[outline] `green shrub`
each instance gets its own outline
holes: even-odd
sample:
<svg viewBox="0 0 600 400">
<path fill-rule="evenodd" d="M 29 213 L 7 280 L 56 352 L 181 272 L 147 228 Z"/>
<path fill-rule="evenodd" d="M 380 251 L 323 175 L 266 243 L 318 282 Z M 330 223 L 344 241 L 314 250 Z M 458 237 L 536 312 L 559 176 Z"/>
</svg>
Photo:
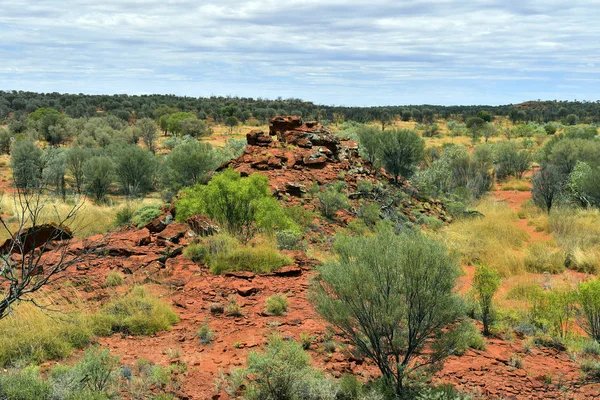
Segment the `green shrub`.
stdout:
<svg viewBox="0 0 600 400">
<path fill-rule="evenodd" d="M 178 322 L 179 318 L 170 305 L 150 295 L 144 287 L 140 286 L 135 286 L 129 294 L 122 298 L 114 300 L 108 303 L 102 308 L 101 312 L 94 317 L 94 321 L 98 324 L 97 328 L 101 334 L 107 334 L 113 332 L 120 332 L 135 335 L 150 335 L 161 331 L 170 329 L 171 325 Z"/>
<path fill-rule="evenodd" d="M 535 297 L 541 295 L 543 292 L 542 288 L 539 283 L 532 282 L 528 282 L 530 283 L 519 284 L 511 288 L 508 292 L 506 296 L 507 300 L 522 300 L 526 301 L 530 300 Z"/>
<path fill-rule="evenodd" d="M 381 219 L 380 213 L 381 209 L 380 205 L 377 203 L 367 203 L 369 204 L 364 204 L 360 207 L 358 211 L 358 215 L 364 222 L 369 228 L 374 228 L 375 226 Z"/>
<path fill-rule="evenodd" d="M 191 188 L 184 189 L 180 194 L 180 199 L 175 203 L 178 221 L 183 221 L 190 216 L 201 213 L 206 215 L 224 227 L 233 235 L 246 242 L 253 236 L 256 230 L 270 233 L 277 229 L 297 229 L 296 225 L 284 212 L 278 201 L 270 194 L 267 177 L 257 174 L 253 174 L 243 179 L 238 172 L 229 169 L 219 174 L 215 175 L 207 185 L 197 185 Z"/>
<path fill-rule="evenodd" d="M 264 353 L 252 352 L 248 356 L 247 368 L 234 371 L 229 378 L 229 389 L 232 394 L 242 390 L 245 399 L 252 400 L 266 400 L 295 399 L 316 400 L 335 399 L 338 389 L 333 380 L 324 377 L 322 373 L 310 365 L 310 357 L 297 342 L 284 340 L 277 336 L 272 336 L 269 340 L 267 348 Z"/>
<path fill-rule="evenodd" d="M 107 276 L 105 280 L 105 285 L 108 287 L 114 287 L 122 285 L 124 282 L 124 275 L 116 271 L 111 271 Z"/>
<path fill-rule="evenodd" d="M 205 263 L 209 254 L 209 250 L 208 246 L 196 243 L 192 243 L 185 247 L 183 252 L 184 256 L 193 261 Z"/>
<path fill-rule="evenodd" d="M 8 400 L 27 400 L 50 399 L 52 394 L 50 384 L 41 378 L 39 368 L 35 367 L 30 367 L 20 371 L 13 371 L 0 373 L 0 398 Z"/>
<path fill-rule="evenodd" d="M 589 336 L 596 341 L 600 343 L 600 278 L 595 278 L 579 284 L 577 294 L 577 298 L 581 308 L 582 317 L 580 321 L 580 325 Z"/>
<path fill-rule="evenodd" d="M 300 242 L 302 235 L 298 231 L 292 230 L 283 230 L 281 231 L 277 231 L 276 234 L 277 247 L 281 250 L 296 250 L 299 248 Z"/>
<path fill-rule="evenodd" d="M 280 316 L 284 314 L 287 310 L 288 306 L 288 298 L 284 295 L 275 294 L 267 298 L 265 302 L 265 309 L 267 314 L 271 315 Z"/>
<path fill-rule="evenodd" d="M 571 323 L 575 316 L 575 306 L 576 296 L 574 292 L 570 290 L 560 290 L 557 289 L 545 292 L 531 299 L 530 316 L 532 324 L 542 330 L 542 332 L 548 332 L 554 338 L 564 341 L 570 333 Z"/>
<path fill-rule="evenodd" d="M 594 340 L 589 340 L 584 343 L 582 347 L 582 353 L 585 355 L 591 355 L 600 356 L 600 343 Z"/>
<path fill-rule="evenodd" d="M 313 225 L 315 217 L 316 217 L 314 212 L 305 208 L 302 206 L 292 206 L 284 209 L 285 214 L 296 224 L 304 231 L 308 230 Z"/>
<path fill-rule="evenodd" d="M 556 248 L 551 248 L 546 242 L 538 242 L 536 243 L 532 243 L 527 249 L 527 253 L 525 257 L 524 262 L 527 271 L 535 273 L 551 273 L 555 274 L 564 272 L 566 261 L 566 255 L 562 249 Z"/>
<path fill-rule="evenodd" d="M 484 335 L 490 335 L 490 330 L 489 329 L 495 320 L 493 298 L 500 286 L 501 281 L 499 273 L 496 270 L 485 265 L 477 266 L 473 279 L 473 286 L 474 296 L 478 304 L 481 311 L 481 319 L 483 323 L 484 329 L 483 331 Z"/>
<path fill-rule="evenodd" d="M 468 348 L 471 348 L 479 350 L 485 350 L 486 346 L 486 342 L 479 329 L 470 321 L 466 321 L 459 325 L 459 326 L 454 333 L 457 337 L 453 353 L 460 356 L 464 354 Z"/>
<path fill-rule="evenodd" d="M 593 359 L 583 359 L 580 363 L 580 367 L 582 372 L 584 372 L 589 379 L 597 380 L 600 379 L 600 361 Z"/>
<path fill-rule="evenodd" d="M 133 208 L 127 206 L 120 209 L 116 212 L 115 219 L 115 225 L 116 227 L 120 227 L 128 225 L 131 223 L 131 219 L 133 218 L 134 212 Z"/>
<path fill-rule="evenodd" d="M 325 217 L 330 218 L 335 217 L 336 212 L 340 210 L 348 207 L 348 200 L 345 194 L 341 192 L 341 187 L 337 187 L 334 185 L 328 187 L 325 191 L 318 193 L 319 207 L 321 212 Z"/>
<path fill-rule="evenodd" d="M 215 338 L 215 334 L 210 328 L 208 324 L 209 323 L 205 323 L 200 326 L 200 327 L 197 332 L 196 335 L 202 344 L 206 345 L 211 343 Z"/>
<path fill-rule="evenodd" d="M 131 218 L 131 223 L 138 228 L 141 228 L 148 224 L 148 223 L 161 215 L 162 213 L 159 206 L 153 205 L 149 205 L 140 208 L 134 212 Z"/>
<path fill-rule="evenodd" d="M 0 321 L 0 366 L 4 367 L 17 364 L 40 363 L 47 360 L 53 360 L 68 357 L 75 350 L 88 344 L 93 337 L 92 328 L 84 316 L 75 313 L 55 315 L 50 315 L 29 304 L 20 304 L 12 314 Z"/>
<path fill-rule="evenodd" d="M 102 349 L 94 347 L 85 351 L 83 357 L 80 362 L 76 365 L 75 369 L 80 380 L 88 389 L 94 392 L 100 392 L 104 393 L 108 390 L 109 386 L 116 381 L 116 377 L 114 373 L 119 365 L 119 358 L 110 355 L 108 348 Z"/>
<path fill-rule="evenodd" d="M 249 271 L 261 273 L 268 273 L 274 270 L 293 263 L 291 258 L 266 245 L 259 245 L 255 247 L 247 246 L 241 244 L 234 238 L 225 234 L 220 234 L 206 238 L 204 242 L 199 245 L 205 247 L 197 249 L 194 254 L 199 254 L 209 267 L 212 273 L 219 274 L 230 271 Z"/>
</svg>

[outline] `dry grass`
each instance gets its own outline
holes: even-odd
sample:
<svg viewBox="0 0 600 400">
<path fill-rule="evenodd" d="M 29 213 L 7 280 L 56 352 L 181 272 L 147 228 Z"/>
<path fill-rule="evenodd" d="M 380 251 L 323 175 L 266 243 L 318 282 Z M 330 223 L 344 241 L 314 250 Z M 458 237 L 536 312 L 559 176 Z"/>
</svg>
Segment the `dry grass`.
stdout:
<svg viewBox="0 0 600 400">
<path fill-rule="evenodd" d="M 98 205 L 86 200 L 83 203 L 75 218 L 70 226 L 76 237 L 87 237 L 92 235 L 105 233 L 113 229 L 117 212 L 122 209 L 127 207 L 131 207 L 136 209 L 148 205 L 158 205 L 162 203 L 157 199 L 148 198 L 146 199 L 130 201 L 120 200 L 114 200 L 112 204 L 108 205 Z M 48 197 L 42 201 L 44 201 L 43 209 L 40 218 L 41 223 L 57 221 L 73 209 L 73 203 L 66 203 L 59 199 Z M 17 228 L 18 222 L 17 217 L 20 207 L 18 203 L 16 203 L 11 195 L 5 195 L 0 198 L 0 210 L 5 217 L 5 220 L 13 232 Z M 8 233 L 3 228 L 0 232 L 0 240 L 4 240 L 8 238 Z"/>
<path fill-rule="evenodd" d="M 485 217 L 460 220 L 452 224 L 445 230 L 447 242 L 450 248 L 460 256 L 463 263 L 470 265 L 485 264 L 496 269 L 504 276 L 509 276 L 524 272 L 524 262 L 523 245 L 528 239 L 528 234 L 517 227 L 514 223 L 518 217 L 505 204 L 491 200 L 484 200 L 476 207 Z"/>
<path fill-rule="evenodd" d="M 500 188 L 501 190 L 512 191 L 528 191 L 532 188 L 530 184 L 527 180 L 514 178 L 509 180 L 505 181 L 500 184 Z"/>
</svg>

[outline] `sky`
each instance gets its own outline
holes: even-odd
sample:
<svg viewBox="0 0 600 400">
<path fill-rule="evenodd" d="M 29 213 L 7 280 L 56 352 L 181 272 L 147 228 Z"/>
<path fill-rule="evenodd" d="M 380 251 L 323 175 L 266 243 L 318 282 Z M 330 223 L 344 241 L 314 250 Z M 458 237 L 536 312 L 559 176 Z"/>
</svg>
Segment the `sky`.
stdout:
<svg viewBox="0 0 600 400">
<path fill-rule="evenodd" d="M 102 94 L 172 94 L 198 97 L 211 95 L 274 98 L 297 98 L 321 104 L 357 106 L 423 104 L 459 105 L 517 103 L 528 100 L 599 100 L 600 93 L 600 1 L 557 0 L 263 0 L 259 1 L 217 0 L 57 0 L 15 1 L 0 0 L 0 90 Z"/>
</svg>

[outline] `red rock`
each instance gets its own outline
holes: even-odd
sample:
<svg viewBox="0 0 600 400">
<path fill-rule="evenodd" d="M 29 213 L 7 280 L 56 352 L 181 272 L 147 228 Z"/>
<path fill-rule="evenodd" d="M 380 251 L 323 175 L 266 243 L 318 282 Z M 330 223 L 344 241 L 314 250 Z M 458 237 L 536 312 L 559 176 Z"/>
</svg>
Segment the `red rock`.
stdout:
<svg viewBox="0 0 600 400">
<path fill-rule="evenodd" d="M 73 238 L 73 235 L 71 231 L 68 227 L 60 227 L 54 223 L 48 223 L 28 228 L 15 234 L 12 238 L 6 240 L 0 247 L 0 251 L 2 254 L 13 253 L 25 254 L 36 248 L 47 247 L 50 242 L 61 240 L 67 240 Z"/>
<path fill-rule="evenodd" d="M 178 243 L 181 238 L 188 232 L 189 228 L 187 224 L 177 223 L 172 223 L 167 226 L 164 230 L 157 235 L 157 238 L 161 239 L 167 242 Z"/>
<path fill-rule="evenodd" d="M 187 224 L 194 233 L 198 236 L 204 237 L 213 235 L 219 233 L 220 229 L 218 225 L 212 221 L 206 216 L 201 214 L 196 214 L 185 220 Z"/>
<path fill-rule="evenodd" d="M 271 137 L 267 134 L 260 130 L 251 130 L 246 136 L 247 141 L 248 145 L 255 146 L 267 147 L 273 141 Z"/>
</svg>

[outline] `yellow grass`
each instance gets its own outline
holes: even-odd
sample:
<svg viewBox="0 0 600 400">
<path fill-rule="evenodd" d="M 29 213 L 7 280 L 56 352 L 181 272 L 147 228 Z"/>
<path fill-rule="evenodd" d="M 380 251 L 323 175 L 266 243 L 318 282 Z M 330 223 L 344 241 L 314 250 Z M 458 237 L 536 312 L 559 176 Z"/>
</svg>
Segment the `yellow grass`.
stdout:
<svg viewBox="0 0 600 400">
<path fill-rule="evenodd" d="M 160 200 L 153 198 L 146 198 L 144 199 L 128 201 L 116 199 L 110 205 L 97 205 L 85 199 L 75 218 L 70 225 L 76 237 L 87 237 L 92 235 L 105 233 L 113 229 L 116 215 L 118 211 L 126 207 L 130 207 L 136 209 L 148 205 L 161 205 Z M 43 209 L 40 216 L 40 223 L 51 222 L 56 222 L 68 214 L 74 205 L 66 203 L 59 199 L 51 197 L 45 197 L 43 200 Z M 5 216 L 5 220 L 13 232 L 17 228 L 19 211 L 21 207 L 10 194 L 6 194 L 0 198 L 0 210 Z M 0 240 L 4 240 L 9 237 L 5 229 L 0 229 Z"/>
<path fill-rule="evenodd" d="M 516 216 L 509 207 L 502 203 L 487 199 L 479 203 L 476 209 L 482 213 L 484 217 L 460 220 L 448 226 L 445 230 L 445 238 L 450 249 L 460 256 L 462 262 L 468 265 L 485 264 L 496 269 L 504 276 L 509 276 L 524 272 L 524 259 L 523 244 L 529 237 L 527 233 L 515 226 Z"/>
<path fill-rule="evenodd" d="M 525 179 L 519 179 L 513 178 L 506 181 L 504 181 L 500 184 L 500 188 L 501 190 L 512 191 L 528 191 L 530 190 L 530 186 L 529 182 Z"/>
</svg>

